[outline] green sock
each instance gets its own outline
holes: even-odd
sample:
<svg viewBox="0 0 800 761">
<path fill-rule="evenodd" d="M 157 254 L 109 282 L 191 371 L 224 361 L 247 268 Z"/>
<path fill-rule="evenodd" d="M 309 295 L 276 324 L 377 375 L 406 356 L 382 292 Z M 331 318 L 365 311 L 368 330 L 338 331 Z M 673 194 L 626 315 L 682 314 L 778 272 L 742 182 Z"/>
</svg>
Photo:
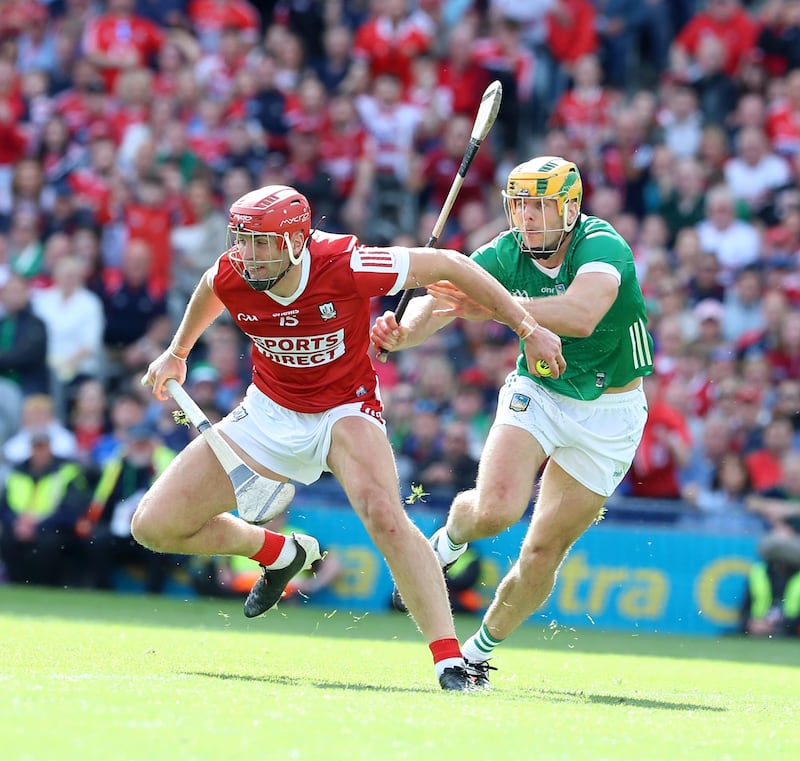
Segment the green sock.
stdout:
<svg viewBox="0 0 800 761">
<path fill-rule="evenodd" d="M 503 641 L 492 636 L 485 622 L 484 622 L 475 634 L 467 640 L 462 648 L 463 655 L 468 661 L 479 662 L 488 660 L 492 657 L 493 649 Z"/>
</svg>

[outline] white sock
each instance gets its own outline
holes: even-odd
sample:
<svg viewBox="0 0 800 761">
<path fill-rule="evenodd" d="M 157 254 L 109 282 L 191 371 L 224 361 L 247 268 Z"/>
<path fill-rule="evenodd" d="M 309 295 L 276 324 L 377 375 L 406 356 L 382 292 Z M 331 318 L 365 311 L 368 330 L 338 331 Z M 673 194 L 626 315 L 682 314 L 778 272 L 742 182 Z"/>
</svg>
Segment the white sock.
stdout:
<svg viewBox="0 0 800 761">
<path fill-rule="evenodd" d="M 430 543 L 439 559 L 440 564 L 444 567 L 458 559 L 467 549 L 469 543 L 458 544 L 452 541 L 447 532 L 446 527 L 442 527 L 434 533 L 430 540 Z"/>
<path fill-rule="evenodd" d="M 297 555 L 297 546 L 294 540 L 291 536 L 287 536 L 283 546 L 278 556 L 273 563 L 269 564 L 264 568 L 273 569 L 279 569 L 284 568 L 290 564 L 295 558 Z"/>
<path fill-rule="evenodd" d="M 462 648 L 462 652 L 467 661 L 474 662 L 481 662 L 489 660 L 492 656 L 494 648 L 503 641 L 494 637 L 490 634 L 487 626 L 484 622 L 475 634 L 470 637 L 465 643 Z"/>
<path fill-rule="evenodd" d="M 463 658 L 447 658 L 435 663 L 436 677 L 438 679 L 446 668 L 455 667 L 465 667 L 465 662 Z"/>
</svg>

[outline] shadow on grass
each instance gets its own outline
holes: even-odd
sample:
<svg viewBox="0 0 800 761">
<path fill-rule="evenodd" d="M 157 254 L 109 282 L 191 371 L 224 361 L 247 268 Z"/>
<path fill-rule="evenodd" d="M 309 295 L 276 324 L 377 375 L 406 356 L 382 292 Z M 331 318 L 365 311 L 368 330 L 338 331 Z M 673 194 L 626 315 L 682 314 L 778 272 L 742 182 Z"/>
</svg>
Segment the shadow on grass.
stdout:
<svg viewBox="0 0 800 761">
<path fill-rule="evenodd" d="M 632 697 L 628 695 L 611 695 L 586 693 L 582 691 L 568 691 L 541 689 L 523 690 L 527 696 L 533 697 L 538 696 L 549 702 L 555 702 L 609 705 L 616 706 L 621 705 L 638 708 L 678 711 L 706 711 L 720 713 L 728 712 L 727 708 L 700 703 L 678 702 Z"/>
<path fill-rule="evenodd" d="M 680 702 L 633 697 L 629 695 L 611 695 L 586 693 L 582 691 L 565 691 L 536 688 L 530 689 L 514 689 L 513 695 L 502 690 L 478 694 L 491 695 L 493 699 L 506 699 L 514 701 L 535 699 L 552 703 L 570 703 L 618 706 L 675 711 L 705 711 L 719 713 L 728 712 L 727 708 L 700 703 Z M 281 675 L 268 675 L 258 676 L 225 672 L 186 671 L 180 673 L 185 676 L 201 677 L 226 681 L 254 682 L 295 687 L 314 687 L 327 690 L 338 689 L 352 691 L 407 693 L 430 693 L 430 689 L 391 686 L 301 678 Z"/>
<path fill-rule="evenodd" d="M 362 684 L 350 682 L 344 682 L 302 678 L 277 675 L 254 676 L 250 674 L 218 673 L 193 671 L 181 673 L 186 676 L 211 678 L 226 681 L 237 681 L 256 682 L 296 687 L 301 686 L 308 686 L 326 690 L 339 689 L 350 691 L 355 691 L 403 693 L 430 693 L 431 689 Z"/>
<path fill-rule="evenodd" d="M 254 636 L 283 635 L 420 642 L 420 635 L 411 619 L 401 613 L 336 610 L 304 604 L 286 604 L 255 619 L 244 619 L 240 600 L 193 598 L 183 600 L 173 597 L 6 585 L 0 587 L 0 614 L 18 617 L 48 617 L 78 621 L 97 621 L 151 627 L 168 627 L 209 631 L 235 631 Z M 755 662 L 800 668 L 797 656 L 798 639 L 772 640 L 730 635 L 715 637 L 685 636 L 588 629 L 559 629 L 559 635 L 533 618 L 530 623 L 517 630 L 504 648 L 544 650 L 551 652 L 604 654 L 710 660 L 749 663 Z M 456 618 L 457 633 L 462 640 L 474 632 L 480 618 L 462 615 Z"/>
</svg>

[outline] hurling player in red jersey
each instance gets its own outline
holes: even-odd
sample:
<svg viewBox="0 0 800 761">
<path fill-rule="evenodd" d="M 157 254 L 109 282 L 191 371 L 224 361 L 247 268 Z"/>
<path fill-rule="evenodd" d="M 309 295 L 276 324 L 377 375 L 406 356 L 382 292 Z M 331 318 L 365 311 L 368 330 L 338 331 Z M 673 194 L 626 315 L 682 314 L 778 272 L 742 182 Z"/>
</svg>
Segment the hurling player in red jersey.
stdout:
<svg viewBox="0 0 800 761">
<path fill-rule="evenodd" d="M 204 331 L 225 308 L 252 343 L 253 381 L 242 403 L 216 426 L 249 465 L 269 478 L 312 484 L 325 471 L 333 473 L 389 566 L 409 610 L 430 646 L 440 684 L 444 689 L 464 690 L 472 688 L 457 640 L 442 573 L 430 545 L 408 517 L 401 504 L 395 460 L 386 434 L 376 376 L 369 356 L 370 298 L 447 279 L 490 308 L 498 320 L 512 326 L 524 341 L 529 360 L 545 359 L 557 375 L 564 366 L 559 337 L 535 324 L 497 281 L 459 252 L 424 248 L 362 246 L 354 236 L 311 231 L 308 199 L 289 186 L 272 185 L 248 193 L 231 205 L 228 224 L 233 244 L 206 273 L 194 291 L 170 347 L 150 365 L 144 379 L 163 400 L 167 379 L 185 380 L 187 354 Z M 274 563 L 290 564 L 296 574 L 318 554 L 316 539 L 299 535 L 286 537 L 246 522 L 226 511 L 235 503 L 231 484 L 203 438 L 199 436 L 184 450 L 140 502 L 132 523 L 133 536 L 147 547 L 164 552 L 243 555 L 257 560 L 266 569 L 245 602 L 245 615 L 258 615 L 276 603 L 291 577 Z"/>
</svg>

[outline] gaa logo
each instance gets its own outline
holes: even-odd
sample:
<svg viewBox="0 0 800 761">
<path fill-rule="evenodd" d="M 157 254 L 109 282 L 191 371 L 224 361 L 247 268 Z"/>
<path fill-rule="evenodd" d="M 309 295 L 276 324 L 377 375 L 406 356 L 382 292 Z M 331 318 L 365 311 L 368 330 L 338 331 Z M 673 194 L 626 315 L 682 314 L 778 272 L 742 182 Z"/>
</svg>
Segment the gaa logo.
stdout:
<svg viewBox="0 0 800 761">
<path fill-rule="evenodd" d="M 241 313 L 238 313 L 236 317 L 237 320 L 245 322 L 257 322 L 259 318 L 253 315 Z"/>
</svg>

